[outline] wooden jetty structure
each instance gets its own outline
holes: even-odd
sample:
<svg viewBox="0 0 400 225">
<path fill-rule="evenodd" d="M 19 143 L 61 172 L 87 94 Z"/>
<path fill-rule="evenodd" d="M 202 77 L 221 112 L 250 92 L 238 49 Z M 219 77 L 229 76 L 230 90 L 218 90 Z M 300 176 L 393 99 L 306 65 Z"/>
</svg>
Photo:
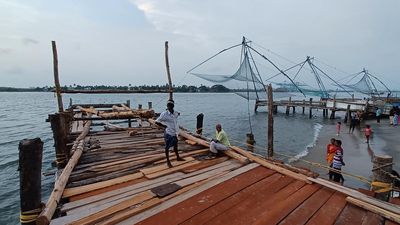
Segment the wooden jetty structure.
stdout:
<svg viewBox="0 0 400 225">
<path fill-rule="evenodd" d="M 378 106 L 374 101 L 365 99 L 345 99 L 347 98 L 339 99 L 334 98 L 332 99 L 321 99 L 316 101 L 312 98 L 300 100 L 293 100 L 290 96 L 288 100 L 279 100 L 273 101 L 273 112 L 277 113 L 279 107 L 284 107 L 286 110 L 286 114 L 290 114 L 291 108 L 293 113 L 297 112 L 296 111 L 296 107 L 302 107 L 302 114 L 305 114 L 305 109 L 308 108 L 309 110 L 309 117 L 311 118 L 313 114 L 313 110 L 322 110 L 324 117 L 328 117 L 335 120 L 335 113 L 339 111 L 350 113 L 355 112 L 359 112 L 366 115 L 375 113 L 375 108 L 383 106 L 380 102 Z M 257 111 L 259 107 L 268 105 L 268 100 L 256 100 L 254 110 Z M 330 116 L 328 115 L 330 111 Z"/>
<path fill-rule="evenodd" d="M 182 128 L 179 133 L 179 149 L 184 161 L 177 161 L 175 157 L 171 156 L 173 167 L 167 167 L 164 152 L 163 130 L 154 123 L 155 114 L 151 107 L 132 109 L 129 103 L 107 104 L 89 104 L 71 105 L 68 109 L 64 110 L 60 93 L 57 68 L 55 63 L 56 91 L 59 105 L 58 112 L 49 116 L 55 142 L 56 162 L 58 169 L 53 189 L 49 198 L 41 203 L 40 188 L 41 164 L 43 145 L 40 139 L 24 140 L 20 142 L 21 216 L 21 224 L 55 225 L 62 224 L 76 225 L 97 224 L 256 224 L 400 224 L 400 199 L 392 199 L 388 202 L 374 198 L 375 193 L 367 190 L 355 190 L 320 178 L 311 171 L 291 166 L 255 155 L 236 146 L 232 146 L 217 157 L 209 157 L 209 139 L 198 134 L 192 133 Z M 92 122 L 96 120 L 122 120 L 128 120 L 128 127 L 121 127 L 107 123 L 105 130 L 97 129 Z M 387 160 L 380 160 L 377 165 L 387 167 Z M 54 61 L 57 62 L 55 43 L 53 43 Z"/>
<path fill-rule="evenodd" d="M 165 164 L 163 130 L 153 124 L 154 119 L 138 115 L 129 117 L 136 122 L 130 127 L 108 126 L 106 130 L 95 130 L 91 121 L 116 107 L 104 108 L 108 105 L 84 105 L 85 107 L 75 105 L 67 110 L 70 120 L 61 119 L 65 125 L 66 137 L 54 132 L 56 143 L 63 143 L 65 148 L 57 149 L 60 145 L 56 145 L 56 154 L 65 156 L 65 163 L 61 164 L 52 194 L 35 219 L 36 224 L 335 224 L 400 224 L 400 208 L 398 199 L 392 199 L 393 203 L 385 202 L 372 197 L 373 192 L 356 190 L 319 178 L 312 172 L 271 161 L 234 146 L 222 156 L 214 158 L 207 157 L 209 144 L 204 137 L 181 129 L 179 143 L 180 154 L 186 161 L 171 161 L 174 167 L 170 168 Z M 61 120 L 49 120 L 53 123 Z M 119 110 L 129 110 L 125 107 Z M 118 113 L 114 112 L 115 119 Z M 65 138 L 64 142 L 59 139 Z"/>
</svg>

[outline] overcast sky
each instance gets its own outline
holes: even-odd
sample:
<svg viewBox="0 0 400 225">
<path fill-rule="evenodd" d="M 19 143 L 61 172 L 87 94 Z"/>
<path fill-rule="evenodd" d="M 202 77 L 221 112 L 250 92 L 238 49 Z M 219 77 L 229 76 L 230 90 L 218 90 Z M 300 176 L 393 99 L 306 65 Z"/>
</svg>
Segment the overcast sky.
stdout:
<svg viewBox="0 0 400 225">
<path fill-rule="evenodd" d="M 166 83 L 164 55 L 164 41 L 169 40 L 171 73 L 175 84 L 207 84 L 207 82 L 186 74 L 186 71 L 208 57 L 222 49 L 241 42 L 242 36 L 246 36 L 258 44 L 295 62 L 299 62 L 309 55 L 349 73 L 356 73 L 365 67 L 373 74 L 378 76 L 392 88 L 400 89 L 400 0 L 373 1 L 369 0 L 278 0 L 274 1 L 260 0 L 247 1 L 225 0 L 78 0 L 61 1 L 55 0 L 0 0 L 0 86 L 25 87 L 53 85 L 51 40 L 56 40 L 58 49 L 60 78 L 62 85 L 82 84 L 87 85 L 105 84 L 110 85 L 123 85 L 162 84 Z M 232 73 L 236 70 L 229 61 L 238 60 L 239 54 L 236 58 L 227 59 L 226 63 L 221 63 L 220 67 Z"/>
</svg>

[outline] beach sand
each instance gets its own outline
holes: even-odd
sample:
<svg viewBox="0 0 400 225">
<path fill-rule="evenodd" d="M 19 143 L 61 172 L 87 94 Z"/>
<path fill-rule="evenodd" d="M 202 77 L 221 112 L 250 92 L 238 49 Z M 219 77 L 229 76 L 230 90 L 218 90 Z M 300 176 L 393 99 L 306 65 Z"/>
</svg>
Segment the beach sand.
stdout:
<svg viewBox="0 0 400 225">
<path fill-rule="evenodd" d="M 342 122 L 342 128 L 339 136 L 336 135 L 336 128 L 335 123 L 323 126 L 315 146 L 309 150 L 309 154 L 302 158 L 304 160 L 320 163 L 326 165 L 326 146 L 332 138 L 338 139 L 342 141 L 342 146 L 344 150 L 344 161 L 346 165 L 342 167 L 342 171 L 357 175 L 367 178 L 368 180 L 372 180 L 372 159 L 374 155 L 379 155 L 384 154 L 392 156 L 394 164 L 392 168 L 398 172 L 400 171 L 400 145 L 397 143 L 400 142 L 400 127 L 394 127 L 389 125 L 389 120 L 385 119 L 382 119 L 380 125 L 374 120 L 368 120 L 361 123 L 360 127 L 356 128 L 353 134 L 348 134 L 348 126 Z M 356 188 L 362 187 L 368 189 L 369 189 L 369 185 L 355 178 L 344 176 L 345 180 L 344 185 Z M 293 162 L 294 165 L 308 168 L 320 174 L 320 177 L 328 178 L 327 170 L 315 167 L 301 161 Z M 372 138 L 369 145 L 367 143 L 363 131 L 366 124 L 370 124 L 373 131 Z"/>
</svg>

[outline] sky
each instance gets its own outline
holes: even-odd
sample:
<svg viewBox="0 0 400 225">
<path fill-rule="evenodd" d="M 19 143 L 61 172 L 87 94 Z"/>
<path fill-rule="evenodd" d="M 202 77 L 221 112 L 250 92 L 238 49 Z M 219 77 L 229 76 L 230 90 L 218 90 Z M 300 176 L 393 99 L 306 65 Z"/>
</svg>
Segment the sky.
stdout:
<svg viewBox="0 0 400 225">
<path fill-rule="evenodd" d="M 78 84 L 83 85 L 154 85 L 167 83 L 164 53 L 164 42 L 169 40 L 169 59 L 173 83 L 177 85 L 186 84 L 200 85 L 209 83 L 185 72 L 222 49 L 240 43 L 243 35 L 253 41 L 267 53 L 266 49 L 285 57 L 286 63 L 275 62 L 284 69 L 292 64 L 288 62 L 300 62 L 307 56 L 312 56 L 340 72 L 331 76 L 336 79 L 358 72 L 365 68 L 372 74 L 376 75 L 390 87 L 399 90 L 400 58 L 400 1 L 396 0 L 377 1 L 373 0 L 275 0 L 256 0 L 248 1 L 226 0 L 78 0 L 61 1 L 57 0 L 0 0 L 0 86 L 19 87 L 49 86 L 54 85 L 51 41 L 55 40 L 57 44 L 60 80 L 62 85 Z M 237 70 L 240 54 L 235 53 L 221 58 L 218 65 L 204 66 L 208 73 L 225 73 L 232 74 Z M 271 69 L 265 77 L 275 74 Z"/>
</svg>

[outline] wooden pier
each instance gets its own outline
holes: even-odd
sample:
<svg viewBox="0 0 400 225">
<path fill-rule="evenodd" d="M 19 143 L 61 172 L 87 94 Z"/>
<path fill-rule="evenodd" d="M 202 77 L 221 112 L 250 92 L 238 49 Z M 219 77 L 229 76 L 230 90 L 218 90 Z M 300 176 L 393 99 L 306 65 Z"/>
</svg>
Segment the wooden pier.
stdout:
<svg viewBox="0 0 400 225">
<path fill-rule="evenodd" d="M 234 146 L 224 155 L 214 158 L 207 157 L 209 143 L 201 136 L 182 130 L 180 132 L 179 146 L 180 154 L 186 160 L 181 162 L 172 157 L 173 168 L 168 168 L 165 162 L 163 131 L 153 125 L 153 120 L 135 115 L 129 118 L 137 120 L 131 127 L 105 130 L 93 131 L 91 121 L 116 107 L 98 108 L 88 105 L 80 106 L 76 105 L 67 110 L 73 116 L 69 123 L 64 151 L 69 151 L 63 154 L 66 158 L 65 167 L 60 168 L 53 192 L 36 220 L 36 224 L 334 224 L 400 224 L 400 207 L 395 204 L 381 201 L 370 196 L 374 192 L 366 191 L 360 192 L 317 177 L 313 173 L 257 157 L 246 151 Z M 391 200 L 398 204 L 399 200 Z M 61 137 L 55 134 L 56 139 Z M 62 153 L 59 148 L 58 154 Z"/>
<path fill-rule="evenodd" d="M 305 114 L 305 109 L 308 108 L 309 110 L 309 117 L 311 118 L 313 114 L 313 110 L 322 110 L 324 118 L 329 116 L 330 120 L 335 118 L 335 112 L 342 111 L 350 113 L 355 112 L 360 112 L 363 114 L 374 114 L 376 106 L 373 101 L 367 100 L 357 99 L 323 99 L 316 101 L 311 98 L 307 100 L 306 99 L 300 100 L 292 100 L 291 97 L 287 100 L 273 101 L 273 112 L 276 113 L 278 112 L 278 107 L 284 107 L 287 115 L 289 115 L 291 110 L 293 114 L 296 113 L 296 108 L 298 107 L 302 108 L 302 114 Z M 255 112 L 259 107 L 268 105 L 268 101 L 264 100 L 256 100 L 255 105 Z M 383 107 L 380 104 L 379 107 Z M 330 116 L 328 115 L 330 111 Z"/>
</svg>

